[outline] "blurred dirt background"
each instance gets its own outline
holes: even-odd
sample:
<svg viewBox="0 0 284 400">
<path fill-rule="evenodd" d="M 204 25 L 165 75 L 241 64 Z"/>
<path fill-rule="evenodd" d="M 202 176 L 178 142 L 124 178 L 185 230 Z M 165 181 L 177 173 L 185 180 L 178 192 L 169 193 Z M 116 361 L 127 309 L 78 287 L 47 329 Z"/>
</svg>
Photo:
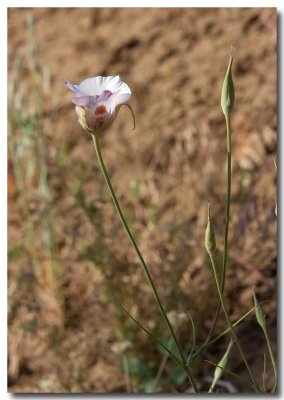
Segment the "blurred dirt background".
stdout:
<svg viewBox="0 0 284 400">
<path fill-rule="evenodd" d="M 207 202 L 210 198 L 218 246 L 218 258 L 221 262 L 226 191 L 226 131 L 220 104 L 220 92 L 229 57 L 228 47 L 233 44 L 237 49 L 233 70 L 236 94 L 235 111 L 233 115 L 233 178 L 229 260 L 226 293 L 231 317 L 236 320 L 252 307 L 252 290 L 254 286 L 260 300 L 271 300 L 264 304 L 273 350 L 276 351 L 276 172 L 275 167 L 277 138 L 276 97 L 276 9 L 219 9 L 122 9 L 16 9 L 8 10 L 9 61 L 9 293 L 9 392 L 186 392 L 191 389 L 184 376 L 144 333 L 139 330 L 120 308 L 120 302 L 156 335 L 167 341 L 168 336 L 141 268 L 116 215 L 99 169 L 91 139 L 79 126 L 71 100 L 72 96 L 63 83 L 64 78 L 76 84 L 90 76 L 119 74 L 134 92 L 131 102 L 136 117 L 137 129 L 132 133 L 132 121 L 127 109 L 122 108 L 115 123 L 100 144 L 116 191 L 141 250 L 149 266 L 166 309 L 175 320 L 183 348 L 188 351 L 192 340 L 190 322 L 182 318 L 184 309 L 190 312 L 196 324 L 198 346 L 206 339 L 217 303 L 217 296 L 203 242 L 207 216 Z M 252 313 L 237 330 L 256 375 L 261 378 L 266 343 Z M 205 358 L 217 363 L 229 342 L 226 337 L 203 354 L 192 369 L 203 391 L 207 390 L 215 368 L 203 362 Z M 247 374 L 237 351 L 233 349 L 228 367 L 245 378 Z M 219 391 L 233 390 L 228 381 L 240 392 L 250 391 L 248 386 L 225 374 L 225 388 L 220 387 Z M 267 357 L 267 388 L 273 387 L 273 375 L 270 361 Z M 216 333 L 227 327 L 222 315 Z"/>
</svg>

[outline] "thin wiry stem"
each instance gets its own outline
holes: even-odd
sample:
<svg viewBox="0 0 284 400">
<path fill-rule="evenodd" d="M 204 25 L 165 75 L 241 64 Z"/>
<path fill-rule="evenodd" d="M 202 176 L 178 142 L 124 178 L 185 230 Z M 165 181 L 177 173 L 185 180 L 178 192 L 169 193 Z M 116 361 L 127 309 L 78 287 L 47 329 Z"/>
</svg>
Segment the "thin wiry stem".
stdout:
<svg viewBox="0 0 284 400">
<path fill-rule="evenodd" d="M 271 346 L 268 334 L 266 329 L 263 329 L 264 333 L 266 339 L 269 352 L 273 368 L 274 372 L 275 380 L 274 386 L 272 390 L 272 393 L 276 393 L 275 392 L 277 388 L 277 369 L 275 360 Z"/>
<path fill-rule="evenodd" d="M 186 366 L 185 358 L 179 343 L 176 336 L 175 332 L 169 320 L 161 302 L 149 270 L 142 255 L 130 230 L 120 207 L 119 203 L 117 199 L 110 180 L 105 166 L 101 152 L 100 147 L 98 136 L 93 134 L 92 136 L 96 152 L 101 170 L 110 193 L 113 202 L 116 210 L 125 229 L 131 243 L 139 259 L 147 278 L 154 295 L 156 301 L 159 309 L 163 317 L 168 328 L 175 343 L 179 352 L 181 359 L 183 365 Z M 189 379 L 192 385 L 195 392 L 199 392 L 197 386 L 189 370 L 188 373 Z"/>
<path fill-rule="evenodd" d="M 231 119 L 229 115 L 225 117 L 226 121 L 227 139 L 227 188 L 226 209 L 225 220 L 224 241 L 223 260 L 222 264 L 221 285 L 221 290 L 223 294 L 224 292 L 226 277 L 227 266 L 228 252 L 228 237 L 230 216 L 231 194 L 231 154 L 232 150 L 231 133 Z M 214 321 L 209 334 L 209 339 L 211 335 L 212 335 L 218 320 L 221 308 L 221 301 L 219 301 Z"/>
<path fill-rule="evenodd" d="M 224 299 L 222 291 L 222 287 L 219 281 L 218 273 L 217 270 L 214 258 L 212 254 L 209 254 L 211 262 L 217 289 L 222 307 L 228 324 L 230 328 L 231 333 L 236 343 L 243 360 L 254 385 L 259 392 L 259 390 L 253 374 L 250 367 L 246 356 L 244 352 L 240 342 L 234 328 L 228 313 L 226 305 Z"/>
<path fill-rule="evenodd" d="M 227 190 L 226 213 L 225 227 L 224 240 L 224 249 L 223 256 L 222 275 L 221 284 L 222 292 L 224 292 L 227 265 L 228 253 L 228 235 L 230 215 L 231 193 L 231 146 L 232 148 L 231 141 L 231 123 L 230 116 L 226 116 L 227 139 Z"/>
<path fill-rule="evenodd" d="M 225 283 L 226 277 L 227 266 L 228 252 L 228 236 L 230 215 L 231 193 L 231 154 L 232 150 L 231 129 L 231 123 L 230 114 L 225 117 L 226 121 L 227 141 L 227 188 L 226 209 L 225 220 L 224 241 L 223 260 L 222 265 L 221 284 L 221 288 L 223 294 L 224 292 Z M 214 319 L 211 327 L 207 337 L 205 341 L 201 347 L 197 350 L 191 359 L 197 357 L 205 349 L 206 349 L 211 339 L 218 321 L 221 309 L 221 301 L 219 301 Z M 190 357 L 188 357 L 186 362 L 190 362 Z"/>
</svg>

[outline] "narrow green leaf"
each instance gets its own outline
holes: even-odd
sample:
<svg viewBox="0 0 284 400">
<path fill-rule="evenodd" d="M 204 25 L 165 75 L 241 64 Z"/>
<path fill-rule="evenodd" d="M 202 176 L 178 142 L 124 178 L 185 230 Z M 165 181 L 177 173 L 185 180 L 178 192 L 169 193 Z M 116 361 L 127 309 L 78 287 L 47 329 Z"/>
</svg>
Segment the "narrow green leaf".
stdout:
<svg viewBox="0 0 284 400">
<path fill-rule="evenodd" d="M 165 345 L 178 359 L 180 354 L 175 342 L 172 343 L 170 348 L 168 345 L 169 343 L 169 339 L 167 338 L 162 338 L 160 339 L 159 339 L 161 343 Z M 158 349 L 162 352 L 161 353 L 165 354 L 165 353 L 164 349 L 159 347 Z"/>
<path fill-rule="evenodd" d="M 174 355 L 172 351 L 167 348 L 163 343 L 152 334 L 135 319 L 124 307 L 120 304 L 123 309 L 132 320 L 145 332 L 163 348 L 182 369 L 188 377 L 193 387 L 194 392 L 197 392 L 198 390 L 197 386 L 193 386 L 195 385 L 191 375 L 189 371 L 187 370 L 187 366 L 178 358 Z"/>
<path fill-rule="evenodd" d="M 193 320 L 190 314 L 185 310 L 184 310 L 191 322 L 192 328 L 192 334 L 193 338 L 192 341 L 192 345 L 191 350 L 188 357 L 190 358 L 193 353 L 195 347 L 196 341 L 196 334 L 195 325 Z"/>
<path fill-rule="evenodd" d="M 177 364 L 181 366 L 181 368 L 184 368 L 180 360 L 173 354 L 171 350 L 170 350 L 157 338 L 144 327 L 128 312 L 125 308 L 121 305 L 122 308 L 133 321 L 145 332 L 155 341 L 172 357 Z"/>
</svg>

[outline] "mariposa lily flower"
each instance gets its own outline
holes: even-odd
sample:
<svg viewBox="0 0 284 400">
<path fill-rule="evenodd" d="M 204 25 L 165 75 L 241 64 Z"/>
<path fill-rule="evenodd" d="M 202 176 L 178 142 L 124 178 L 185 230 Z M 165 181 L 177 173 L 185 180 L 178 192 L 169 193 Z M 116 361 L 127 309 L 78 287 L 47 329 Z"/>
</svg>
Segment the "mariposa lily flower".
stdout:
<svg viewBox="0 0 284 400">
<path fill-rule="evenodd" d="M 121 105 L 126 105 L 131 111 L 134 120 L 134 116 L 131 107 L 126 102 L 131 98 L 131 91 L 128 85 L 121 80 L 119 75 L 105 77 L 99 76 L 87 79 L 83 81 L 78 85 L 71 84 L 69 81 L 64 80 L 67 86 L 75 95 L 72 101 L 76 106 L 76 112 L 80 123 L 83 128 L 89 132 L 94 134 L 101 133 L 107 129 L 114 121 Z M 135 126 L 135 119 L 134 121 L 134 128 Z"/>
</svg>

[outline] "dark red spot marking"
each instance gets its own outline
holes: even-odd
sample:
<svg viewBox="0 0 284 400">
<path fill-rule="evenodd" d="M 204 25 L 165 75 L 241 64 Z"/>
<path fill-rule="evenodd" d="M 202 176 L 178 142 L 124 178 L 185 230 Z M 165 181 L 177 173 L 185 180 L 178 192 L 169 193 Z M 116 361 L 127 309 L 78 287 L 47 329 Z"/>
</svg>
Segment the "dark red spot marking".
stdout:
<svg viewBox="0 0 284 400">
<path fill-rule="evenodd" d="M 95 122 L 95 129 L 101 129 L 103 128 L 105 123 L 104 120 L 105 119 L 98 118 Z"/>
<path fill-rule="evenodd" d="M 95 112 L 96 115 L 101 115 L 105 113 L 106 111 L 106 107 L 103 105 L 102 105 L 98 107 Z"/>
</svg>

